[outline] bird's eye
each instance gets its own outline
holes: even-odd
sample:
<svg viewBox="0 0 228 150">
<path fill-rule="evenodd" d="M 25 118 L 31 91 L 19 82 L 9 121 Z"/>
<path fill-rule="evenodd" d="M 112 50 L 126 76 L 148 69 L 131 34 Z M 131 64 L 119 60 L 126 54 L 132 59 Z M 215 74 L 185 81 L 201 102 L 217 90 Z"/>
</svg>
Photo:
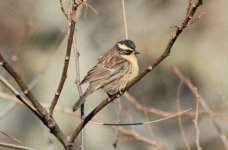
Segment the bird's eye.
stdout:
<svg viewBox="0 0 228 150">
<path fill-rule="evenodd" d="M 126 50 L 124 51 L 126 55 L 129 55 L 133 52 L 130 50 Z"/>
</svg>

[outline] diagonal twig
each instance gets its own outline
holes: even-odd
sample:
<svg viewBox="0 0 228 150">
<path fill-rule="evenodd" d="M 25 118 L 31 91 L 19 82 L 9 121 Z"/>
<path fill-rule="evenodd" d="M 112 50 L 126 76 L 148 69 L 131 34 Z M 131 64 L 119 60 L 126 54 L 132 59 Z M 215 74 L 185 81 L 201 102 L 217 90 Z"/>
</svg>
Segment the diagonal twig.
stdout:
<svg viewBox="0 0 228 150">
<path fill-rule="evenodd" d="M 39 117 L 40 117 L 39 111 L 38 113 L 37 110 L 33 107 L 31 103 L 30 103 L 21 95 L 20 94 L 9 82 L 0 75 L 0 80 L 17 98 L 18 99 L 23 103 L 33 112 Z"/>
<path fill-rule="evenodd" d="M 4 132 L 0 130 L 0 133 L 11 139 L 16 142 L 20 144 L 23 143 L 21 141 L 11 136 Z"/>
<path fill-rule="evenodd" d="M 1 142 L 0 143 L 0 148 L 2 146 L 3 147 L 15 149 L 20 150 L 34 150 L 34 149 L 22 146 L 18 145 L 12 144 Z"/>
<path fill-rule="evenodd" d="M 121 135 L 124 136 L 130 137 L 134 139 L 143 143 L 148 144 L 155 147 L 159 150 L 166 150 L 166 148 L 158 143 L 157 141 L 153 140 L 150 139 L 143 136 L 142 136 L 136 132 L 133 131 L 128 129 L 122 128 L 120 128 Z"/>
</svg>

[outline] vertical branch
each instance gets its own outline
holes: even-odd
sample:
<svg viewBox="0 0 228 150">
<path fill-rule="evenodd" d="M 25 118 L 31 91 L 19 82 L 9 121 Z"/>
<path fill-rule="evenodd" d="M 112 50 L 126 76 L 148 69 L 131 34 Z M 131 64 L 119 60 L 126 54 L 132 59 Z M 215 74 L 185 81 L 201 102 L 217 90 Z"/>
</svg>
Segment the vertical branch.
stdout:
<svg viewBox="0 0 228 150">
<path fill-rule="evenodd" d="M 124 24 L 125 34 L 125 38 L 128 39 L 128 30 L 127 26 L 126 13 L 125 4 L 125 0 L 121 0 L 122 2 L 122 8 L 123 16 Z M 118 144 L 119 138 L 118 140 L 120 132 L 118 125 L 116 128 L 115 126 L 115 134 L 114 139 L 113 146 L 115 150 L 119 150 Z M 117 100 L 118 106 L 117 121 L 116 122 L 117 124 L 121 122 L 120 118 L 122 107 L 122 105 L 120 99 L 118 98 Z"/>
<path fill-rule="evenodd" d="M 124 23 L 125 33 L 126 39 L 128 39 L 128 30 L 126 16 L 125 4 L 125 0 L 122 0 L 122 4 L 123 14 Z"/>
<path fill-rule="evenodd" d="M 195 119 L 193 121 L 195 126 L 196 132 L 196 140 L 197 150 L 202 150 L 202 148 L 201 148 L 199 140 L 200 132 L 198 125 L 198 119 L 199 109 L 199 105 L 200 97 L 197 91 L 197 88 L 194 89 L 196 96 L 196 110 Z"/>
<path fill-rule="evenodd" d="M 187 149 L 187 150 L 191 150 L 191 148 L 187 138 L 183 127 L 181 115 L 179 115 L 178 118 L 178 122 L 180 131 L 182 136 Z M 178 87 L 176 96 L 176 100 L 177 104 L 178 112 L 181 112 L 180 100 L 180 96 L 181 88 L 183 84 L 183 81 L 181 81 Z"/>
<path fill-rule="evenodd" d="M 195 116 L 194 120 L 193 120 L 196 131 L 196 139 L 195 139 L 197 147 L 197 150 L 201 150 L 202 149 L 200 145 L 199 138 L 200 134 L 199 136 L 200 131 L 198 126 L 198 122 L 199 108 L 199 102 L 201 101 L 201 97 L 197 91 L 197 88 L 194 86 L 192 84 L 190 80 L 185 78 L 183 74 L 180 72 L 178 68 L 174 67 L 173 68 L 174 73 L 182 80 L 180 81 L 184 82 L 189 87 L 196 99 L 196 109 Z"/>
<path fill-rule="evenodd" d="M 119 150 L 118 144 L 119 140 L 118 137 L 119 139 L 120 131 L 118 126 L 117 126 L 113 128 L 115 128 L 115 134 L 114 139 L 113 146 L 115 150 Z M 116 124 L 119 124 L 121 121 L 120 117 L 121 115 L 122 107 L 123 109 L 121 102 L 119 98 L 117 100 L 118 106 L 119 110 L 118 108 L 117 117 Z"/>
<path fill-rule="evenodd" d="M 75 63 L 76 79 L 75 83 L 77 87 L 80 98 L 82 95 L 82 89 L 80 85 L 80 73 L 79 60 L 80 54 L 77 48 L 77 42 L 75 36 L 74 37 L 73 47 L 74 49 Z M 81 135 L 81 142 L 80 149 L 83 150 L 84 150 L 84 130 L 82 130 Z M 81 106 L 81 110 L 80 114 L 81 116 L 81 120 L 83 121 L 85 116 L 84 111 L 84 102 Z"/>
<path fill-rule="evenodd" d="M 15 149 L 22 150 L 34 150 L 34 149 L 22 146 L 13 144 L 6 143 L 0 142 L 0 146 L 3 147 Z"/>
<path fill-rule="evenodd" d="M 78 4 L 75 2 L 73 2 L 71 6 L 71 8 L 69 14 L 69 29 L 67 47 L 64 61 L 64 65 L 61 78 L 56 92 L 54 97 L 49 108 L 50 115 L 52 115 L 55 107 L 58 101 L 60 95 L 62 91 L 65 81 L 67 77 L 67 74 L 69 63 L 71 51 L 73 41 L 73 37 L 75 29 L 76 21 L 76 12 L 78 7 L 82 2 L 79 4 Z"/>
</svg>

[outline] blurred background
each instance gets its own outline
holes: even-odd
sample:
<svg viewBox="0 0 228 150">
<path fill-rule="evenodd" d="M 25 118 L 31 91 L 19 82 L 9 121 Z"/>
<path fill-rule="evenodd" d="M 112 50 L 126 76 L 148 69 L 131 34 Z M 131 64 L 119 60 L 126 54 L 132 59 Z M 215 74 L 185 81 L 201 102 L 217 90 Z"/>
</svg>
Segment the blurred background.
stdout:
<svg viewBox="0 0 228 150">
<path fill-rule="evenodd" d="M 221 114 L 226 117 L 213 117 L 220 130 L 219 134 L 212 121 L 208 115 L 199 115 L 200 143 L 203 150 L 226 150 L 225 146 L 220 137 L 221 133 L 228 134 L 227 115 L 228 61 L 228 12 L 227 8 L 228 0 L 207 0 L 197 12 L 196 16 L 203 12 L 207 13 L 203 17 L 185 30 L 177 40 L 172 49 L 171 55 L 166 59 L 154 70 L 132 87 L 129 92 L 138 102 L 145 106 L 158 109 L 167 112 L 177 112 L 176 94 L 180 80 L 174 73 L 172 67 L 176 66 L 192 81 L 205 101 L 216 114 Z M 33 87 L 32 92 L 41 103 L 49 104 L 54 96 L 61 76 L 66 48 L 66 33 L 68 25 L 67 20 L 60 9 L 59 1 L 31 0 L 9 0 L 0 2 L 0 52 L 5 58 L 21 76 L 25 82 Z M 175 30 L 172 26 L 180 25 L 185 16 L 188 0 L 143 0 L 139 1 L 125 0 L 129 38 L 135 42 L 137 48 L 141 53 L 138 57 L 141 72 L 150 64 L 159 57 Z M 86 2 L 96 10 L 97 14 L 90 8 L 82 7 L 81 16 L 76 26 L 77 49 L 80 53 L 80 73 L 81 79 L 85 76 L 87 71 L 96 64 L 98 56 L 113 47 L 116 42 L 125 38 L 124 26 L 121 0 L 113 1 L 109 0 L 90 0 Z M 13 95 L 0 83 L 0 130 L 22 141 L 23 145 L 39 150 L 48 150 L 52 148 L 56 150 L 63 150 L 62 146 L 48 131 L 46 127 L 23 105 L 16 104 L 4 95 Z M 180 131 L 177 117 L 154 124 L 124 128 L 152 141 L 156 141 L 160 145 L 170 150 L 182 150 L 187 149 Z M 133 122 L 142 122 L 165 117 L 152 113 L 147 113 L 139 110 L 122 95 L 120 103 L 122 107 L 121 112 L 117 102 L 112 103 L 103 109 L 95 118 L 98 122 L 115 123 L 119 118 L 122 123 Z M 115 128 L 97 125 L 89 123 L 85 131 L 85 150 L 112 150 L 115 136 Z M 58 102 L 58 106 L 69 111 L 79 96 L 75 82 L 76 77 L 73 50 L 67 78 L 61 97 Z M 79 117 L 69 114 L 64 111 L 55 110 L 54 115 L 61 128 L 66 133 L 70 135 L 80 121 Z M 119 149 L 128 150 L 150 150 L 159 149 L 152 145 L 144 143 L 127 136 L 120 135 L 118 145 Z M 182 117 L 183 127 L 192 150 L 196 150 L 196 133 L 193 121 L 194 117 Z M 183 84 L 180 95 L 181 110 L 192 108 L 194 112 L 196 100 L 194 96 L 187 86 Z M 100 90 L 88 97 L 85 107 L 86 115 L 107 96 L 104 91 Z M 0 67 L 0 72 L 16 89 L 20 90 L 13 79 Z M 8 138 L 0 134 L 0 142 L 14 143 Z M 79 149 L 79 138 L 75 147 Z M 82 85 L 83 92 L 88 85 Z M 1 150 L 7 150 L 6 148 L 0 147 Z M 63 5 L 67 7 L 68 1 Z M 201 106 L 199 111 L 204 111 Z M 117 116 L 119 112 L 121 117 Z"/>
</svg>

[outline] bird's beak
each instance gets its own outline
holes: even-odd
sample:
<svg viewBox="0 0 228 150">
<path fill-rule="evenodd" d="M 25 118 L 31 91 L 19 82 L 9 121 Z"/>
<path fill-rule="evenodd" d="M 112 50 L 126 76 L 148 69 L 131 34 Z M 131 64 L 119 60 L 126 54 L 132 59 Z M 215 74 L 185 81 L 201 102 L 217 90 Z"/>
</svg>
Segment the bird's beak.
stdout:
<svg viewBox="0 0 228 150">
<path fill-rule="evenodd" d="M 139 54 L 141 53 L 137 51 L 134 52 L 136 55 Z"/>
</svg>

